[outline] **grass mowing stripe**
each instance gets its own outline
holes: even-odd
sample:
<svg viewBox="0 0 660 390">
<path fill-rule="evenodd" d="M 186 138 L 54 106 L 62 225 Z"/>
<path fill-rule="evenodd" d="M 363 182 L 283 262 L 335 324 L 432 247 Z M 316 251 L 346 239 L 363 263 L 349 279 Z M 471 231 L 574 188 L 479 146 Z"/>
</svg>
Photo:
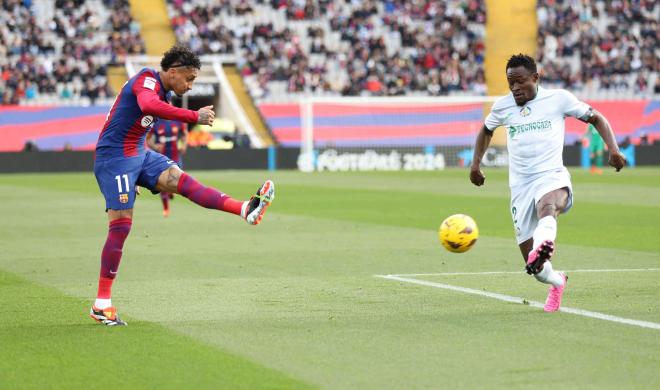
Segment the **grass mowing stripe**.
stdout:
<svg viewBox="0 0 660 390">
<path fill-rule="evenodd" d="M 183 336 L 154 323 L 128 320 L 130 325 L 126 327 L 111 328 L 96 324 L 86 315 L 89 302 L 66 296 L 54 289 L 30 282 L 10 273 L 0 271 L 0 345 L 2 345 L 3 357 L 0 361 L 0 388 L 75 388 L 112 386 L 122 388 L 258 388 L 267 383 L 269 388 L 309 388 L 310 386 L 270 369 Z"/>
<path fill-rule="evenodd" d="M 411 278 L 401 277 L 393 275 L 375 275 L 376 277 L 403 282 L 427 286 L 465 293 L 482 296 L 506 302 L 526 305 L 542 309 L 545 305 L 540 302 L 527 300 L 523 298 L 469 288 Z M 568 313 L 597 319 L 646 328 L 660 330 L 660 323 L 624 318 L 602 313 L 566 307 L 562 307 L 559 311 Z"/>
</svg>

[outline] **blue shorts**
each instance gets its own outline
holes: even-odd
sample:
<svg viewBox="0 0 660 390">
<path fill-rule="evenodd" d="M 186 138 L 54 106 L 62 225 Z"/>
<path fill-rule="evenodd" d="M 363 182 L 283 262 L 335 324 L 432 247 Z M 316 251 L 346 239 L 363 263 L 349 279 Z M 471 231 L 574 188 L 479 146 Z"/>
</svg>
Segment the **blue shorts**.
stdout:
<svg viewBox="0 0 660 390">
<path fill-rule="evenodd" d="M 149 189 L 154 193 L 159 193 L 155 188 L 162 172 L 177 164 L 163 155 L 153 151 L 146 151 L 146 153 L 132 157 L 120 157 L 95 161 L 94 172 L 100 189 L 106 199 L 106 209 L 120 210 L 133 209 L 136 195 L 135 190 L 136 185 Z"/>
</svg>

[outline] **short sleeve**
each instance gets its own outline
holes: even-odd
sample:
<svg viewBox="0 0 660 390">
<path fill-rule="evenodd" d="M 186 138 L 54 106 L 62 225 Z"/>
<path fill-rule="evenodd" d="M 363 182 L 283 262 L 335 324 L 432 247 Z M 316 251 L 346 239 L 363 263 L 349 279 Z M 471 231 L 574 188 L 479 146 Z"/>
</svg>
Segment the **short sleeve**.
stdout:
<svg viewBox="0 0 660 390">
<path fill-rule="evenodd" d="M 493 110 L 487 116 L 485 120 L 485 125 L 487 129 L 491 132 L 492 132 L 498 127 L 504 124 L 498 112 Z"/>
<path fill-rule="evenodd" d="M 582 118 L 587 113 L 590 108 L 588 104 L 579 100 L 575 95 L 570 92 L 565 90 L 561 90 L 563 112 L 565 116 L 569 116 L 577 118 Z"/>
</svg>

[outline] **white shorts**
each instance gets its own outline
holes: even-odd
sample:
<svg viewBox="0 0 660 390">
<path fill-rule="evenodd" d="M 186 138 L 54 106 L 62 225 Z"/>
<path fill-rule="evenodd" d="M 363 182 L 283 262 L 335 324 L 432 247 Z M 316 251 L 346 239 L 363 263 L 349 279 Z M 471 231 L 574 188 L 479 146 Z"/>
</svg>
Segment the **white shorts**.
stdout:
<svg viewBox="0 0 660 390">
<path fill-rule="evenodd" d="M 544 172 L 533 177 L 529 181 L 510 187 L 511 193 L 511 211 L 517 243 L 520 244 L 533 237 L 533 233 L 538 223 L 536 206 L 539 200 L 546 194 L 554 190 L 566 187 L 568 190 L 568 201 L 566 209 L 562 212 L 566 212 L 573 206 L 573 193 L 570 178 L 570 174 L 566 168 L 564 166 L 560 169 Z"/>
</svg>

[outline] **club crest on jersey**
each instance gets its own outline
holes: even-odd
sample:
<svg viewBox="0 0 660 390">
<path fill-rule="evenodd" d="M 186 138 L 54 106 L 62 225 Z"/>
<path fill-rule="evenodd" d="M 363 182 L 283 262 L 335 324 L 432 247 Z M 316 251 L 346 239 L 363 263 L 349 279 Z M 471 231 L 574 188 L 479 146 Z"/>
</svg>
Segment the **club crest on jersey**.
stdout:
<svg viewBox="0 0 660 390">
<path fill-rule="evenodd" d="M 522 117 L 526 117 L 527 116 L 531 113 L 531 110 L 527 105 L 520 110 L 520 114 Z"/>
<path fill-rule="evenodd" d="M 128 194 L 120 194 L 119 197 L 119 202 L 123 204 L 128 203 Z"/>
<path fill-rule="evenodd" d="M 141 121 L 141 125 L 146 128 L 153 124 L 154 120 L 153 116 L 149 115 L 147 115 L 143 117 Z"/>
</svg>

